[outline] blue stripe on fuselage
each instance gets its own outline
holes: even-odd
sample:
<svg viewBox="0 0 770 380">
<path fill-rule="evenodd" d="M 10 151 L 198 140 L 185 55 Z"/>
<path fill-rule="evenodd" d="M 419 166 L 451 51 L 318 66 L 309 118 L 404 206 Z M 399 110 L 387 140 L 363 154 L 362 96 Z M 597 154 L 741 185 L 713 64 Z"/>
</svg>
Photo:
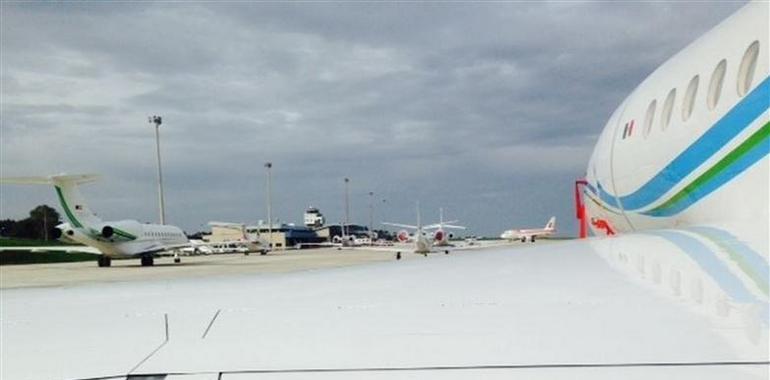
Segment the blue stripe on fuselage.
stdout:
<svg viewBox="0 0 770 380">
<path fill-rule="evenodd" d="M 596 195 L 610 207 L 619 208 L 621 204 L 626 211 L 640 209 L 659 199 L 716 153 L 731 140 L 748 127 L 764 112 L 770 107 L 770 77 L 767 77 L 749 94 L 729 111 L 721 119 L 652 178 L 633 193 L 619 197 L 620 203 L 618 203 L 615 196 L 605 191 L 601 184 L 597 181 Z M 719 185 L 729 181 L 730 177 L 720 182 Z M 739 173 L 731 171 L 734 175 Z"/>
<path fill-rule="evenodd" d="M 640 214 L 657 217 L 665 217 L 674 215 L 682 211 L 701 199 L 719 188 L 724 184 L 734 178 L 770 153 L 770 140 L 764 138 L 761 143 L 751 149 L 738 159 L 718 174 L 700 186 L 694 189 L 686 196 L 680 199 L 669 207 L 658 209 L 653 209 Z"/>
</svg>

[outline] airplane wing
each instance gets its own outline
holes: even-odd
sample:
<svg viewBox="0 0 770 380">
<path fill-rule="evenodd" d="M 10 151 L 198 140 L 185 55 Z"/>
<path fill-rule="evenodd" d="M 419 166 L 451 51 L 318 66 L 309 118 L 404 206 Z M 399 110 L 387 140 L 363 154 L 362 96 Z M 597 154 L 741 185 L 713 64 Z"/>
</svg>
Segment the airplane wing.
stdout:
<svg viewBox="0 0 770 380">
<path fill-rule="evenodd" d="M 46 177 L 40 176 L 10 177 L 0 177 L 0 184 L 22 184 L 45 185 L 52 184 L 55 178 L 56 179 L 72 181 L 78 183 L 86 183 L 93 182 L 99 179 L 101 176 L 97 174 L 83 174 L 71 175 L 61 174 L 63 175 L 47 176 Z"/>
<path fill-rule="evenodd" d="M 189 280 L 104 283 L 61 288 L 0 290 L 0 310 L 2 378 L 25 380 L 45 378 L 74 379 L 152 375 L 156 378 L 234 379 L 476 378 L 579 379 L 768 379 L 768 298 L 767 241 L 737 239 L 727 231 L 709 227 L 702 229 L 675 230 L 530 246 L 506 247 L 324 270 L 300 271 L 274 276 L 219 276 Z"/>
<path fill-rule="evenodd" d="M 412 225 L 403 224 L 395 223 L 384 222 L 381 224 L 392 226 L 404 228 L 416 229 L 419 227 Z"/>
<path fill-rule="evenodd" d="M 67 246 L 63 245 L 61 246 L 4 246 L 0 247 L 0 252 L 5 251 L 18 251 L 41 252 L 61 252 L 72 253 L 77 252 L 97 254 L 101 254 L 101 252 L 94 247 L 77 245 L 73 245 Z"/>
<path fill-rule="evenodd" d="M 444 227 L 449 228 L 461 229 L 465 229 L 467 227 L 451 225 L 454 223 L 458 222 L 458 220 L 453 220 L 446 222 L 442 223 L 438 223 L 427 225 L 422 228 L 427 229 L 432 229 Z"/>
<path fill-rule="evenodd" d="M 152 247 L 148 249 L 141 252 L 136 253 L 132 256 L 136 257 L 140 257 L 144 255 L 150 254 L 162 256 L 165 254 L 171 254 L 171 251 L 178 250 L 184 248 L 194 247 L 192 243 L 188 242 L 189 243 L 183 243 L 171 245 L 159 245 L 156 247 Z"/>
</svg>

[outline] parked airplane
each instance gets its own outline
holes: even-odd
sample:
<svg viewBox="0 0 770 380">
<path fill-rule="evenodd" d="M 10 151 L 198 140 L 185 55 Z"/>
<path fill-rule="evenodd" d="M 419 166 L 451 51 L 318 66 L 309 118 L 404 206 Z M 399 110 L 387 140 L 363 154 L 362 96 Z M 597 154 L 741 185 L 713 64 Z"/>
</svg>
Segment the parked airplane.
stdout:
<svg viewBox="0 0 770 380">
<path fill-rule="evenodd" d="M 386 225 L 403 228 L 414 230 L 414 232 L 410 234 L 407 230 L 400 230 L 397 234 L 398 241 L 402 243 L 414 243 L 414 253 L 426 255 L 431 252 L 434 245 L 434 238 L 425 230 L 428 226 L 422 227 L 419 206 L 419 202 L 417 205 L 417 224 L 413 225 L 385 222 L 382 223 Z M 445 250 L 444 253 L 448 254 L 449 250 Z M 438 225 L 430 225 L 434 227 Z"/>
<path fill-rule="evenodd" d="M 142 266 L 153 266 L 155 255 L 191 246 L 182 229 L 171 225 L 143 224 L 135 220 L 103 221 L 90 210 L 81 195 L 78 186 L 95 181 L 98 175 L 55 175 L 48 177 L 26 177 L 0 178 L 0 183 L 13 184 L 38 184 L 53 185 L 59 201 L 68 222 L 56 226 L 55 237 L 67 241 L 73 241 L 94 248 L 99 252 L 98 267 L 110 267 L 112 258 L 121 257 L 140 257 Z M 175 262 L 180 262 L 179 257 L 175 255 Z"/>
<path fill-rule="evenodd" d="M 770 67 L 769 3 L 751 2 L 662 65 L 620 104 L 599 138 L 586 173 L 587 220 L 604 221 L 618 233 L 607 239 L 603 228 L 592 227 L 597 238 L 519 249 L 515 255 L 503 248 L 428 263 L 416 259 L 398 266 L 385 263 L 275 276 L 244 276 L 128 284 L 102 284 L 69 288 L 0 290 L 2 378 L 202 378 L 219 379 L 367 377 L 392 378 L 671 379 L 768 379 L 768 346 L 768 225 L 770 221 Z M 97 360 L 83 361 L 83 352 L 110 352 Z"/>
<path fill-rule="evenodd" d="M 768 108 L 770 101 L 770 79 L 768 75 L 768 2 L 751 3 L 671 58 L 646 78 L 614 111 L 600 135 L 587 167 L 583 193 L 587 198 L 587 217 L 595 233 L 601 236 L 657 228 L 665 228 L 740 219 L 749 229 L 768 219 L 768 159 L 770 128 Z"/>
<path fill-rule="evenodd" d="M 517 240 L 524 242 L 528 240 L 534 243 L 537 238 L 552 235 L 556 230 L 556 217 L 551 217 L 544 227 L 539 229 L 513 229 L 504 231 L 500 236 L 502 238 L 510 241 Z"/>
<path fill-rule="evenodd" d="M 433 238 L 433 246 L 450 246 L 449 240 L 454 237 L 453 233 L 446 231 L 446 229 L 466 229 L 466 227 L 452 224 L 458 222 L 458 220 L 446 221 L 443 220 L 443 208 L 438 209 L 440 214 L 439 221 L 440 222 L 433 224 L 422 227 L 426 230 L 435 230 L 432 232 Z"/>
</svg>

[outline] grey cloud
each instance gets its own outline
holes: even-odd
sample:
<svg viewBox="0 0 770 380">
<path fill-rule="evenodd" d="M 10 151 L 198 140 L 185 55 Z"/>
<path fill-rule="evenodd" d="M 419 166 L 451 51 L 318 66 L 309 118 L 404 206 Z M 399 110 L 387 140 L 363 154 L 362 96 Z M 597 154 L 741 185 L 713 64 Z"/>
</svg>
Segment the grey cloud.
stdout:
<svg viewBox="0 0 770 380">
<path fill-rule="evenodd" d="M 192 231 L 211 219 L 254 221 L 264 218 L 264 161 L 275 161 L 276 209 L 281 219 L 299 221 L 303 208 L 313 203 L 333 221 L 341 219 L 342 177 L 352 177 L 355 220 L 368 220 L 367 192 L 377 193 L 379 219 L 414 220 L 413 202 L 419 198 L 427 216 L 442 206 L 480 233 L 493 234 L 513 224 L 532 225 L 554 213 L 572 231 L 571 184 L 581 174 L 595 139 L 612 110 L 655 67 L 741 5 L 732 3 L 550 3 L 360 3 L 116 3 L 2 4 L 2 145 L 0 167 L 3 175 L 93 171 L 104 173 L 106 179 L 86 191 L 105 216 L 155 220 L 154 141 L 147 115 L 163 114 L 162 139 L 170 220 Z M 4 187 L 1 217 L 21 215 L 37 203 L 39 193 Z"/>
</svg>

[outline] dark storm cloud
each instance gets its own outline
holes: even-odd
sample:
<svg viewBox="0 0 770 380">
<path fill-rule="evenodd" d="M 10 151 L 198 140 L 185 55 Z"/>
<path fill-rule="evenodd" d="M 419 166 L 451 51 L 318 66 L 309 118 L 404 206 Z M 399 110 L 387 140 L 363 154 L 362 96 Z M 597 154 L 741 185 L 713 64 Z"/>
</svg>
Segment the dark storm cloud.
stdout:
<svg viewBox="0 0 770 380">
<path fill-rule="evenodd" d="M 572 231 L 571 182 L 582 174 L 595 139 L 612 110 L 654 68 L 740 6 L 733 3 L 465 3 L 88 3 L 2 4 L 2 147 L 0 169 L 5 176 L 62 172 L 102 172 L 106 180 L 86 190 L 93 207 L 109 218 L 155 219 L 154 135 L 145 118 L 151 114 L 163 114 L 163 154 L 169 219 L 189 230 L 199 229 L 208 219 L 252 221 L 264 218 L 264 161 L 275 162 L 276 211 L 283 220 L 298 221 L 306 205 L 318 206 L 334 221 L 341 219 L 343 177 L 351 177 L 354 220 L 368 220 L 368 191 L 376 192 L 377 219 L 413 220 L 413 201 L 420 199 L 427 219 L 441 206 L 480 233 L 495 234 L 508 225 L 538 225 L 553 213 Z M 2 217 L 18 217 L 42 200 L 37 192 L 7 186 L 2 188 Z"/>
</svg>

